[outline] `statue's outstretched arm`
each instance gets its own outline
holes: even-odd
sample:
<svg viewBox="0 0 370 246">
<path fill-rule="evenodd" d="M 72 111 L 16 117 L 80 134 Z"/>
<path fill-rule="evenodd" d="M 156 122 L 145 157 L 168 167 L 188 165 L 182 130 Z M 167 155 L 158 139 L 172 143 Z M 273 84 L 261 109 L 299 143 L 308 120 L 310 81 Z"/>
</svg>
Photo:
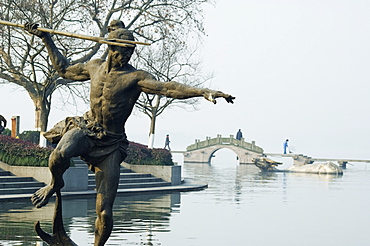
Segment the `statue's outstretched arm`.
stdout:
<svg viewBox="0 0 370 246">
<path fill-rule="evenodd" d="M 150 94 L 154 94 L 165 95 L 163 96 L 179 99 L 185 99 L 195 97 L 203 97 L 211 102 L 216 103 L 216 98 L 223 97 L 229 103 L 233 103 L 234 97 L 228 94 L 226 94 L 220 91 L 217 91 L 206 88 L 198 88 L 186 85 L 176 82 L 172 81 L 168 82 L 162 82 L 152 79 L 146 79 L 139 82 L 138 83 L 142 91 Z"/>
<path fill-rule="evenodd" d="M 73 80 L 82 81 L 90 79 L 90 77 L 85 65 L 86 64 L 79 63 L 71 66 L 67 58 L 62 55 L 56 46 L 49 33 L 41 31 L 37 29 L 38 24 L 32 23 L 26 23 L 23 28 L 30 33 L 37 36 L 42 39 L 48 51 L 50 59 L 54 67 L 60 76 L 64 78 Z"/>
</svg>

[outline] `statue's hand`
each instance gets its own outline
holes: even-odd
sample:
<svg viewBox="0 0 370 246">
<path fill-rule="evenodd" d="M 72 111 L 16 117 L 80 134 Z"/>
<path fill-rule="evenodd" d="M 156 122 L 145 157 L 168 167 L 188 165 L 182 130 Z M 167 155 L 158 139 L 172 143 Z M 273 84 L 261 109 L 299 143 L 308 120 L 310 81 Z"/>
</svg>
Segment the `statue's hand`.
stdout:
<svg viewBox="0 0 370 246">
<path fill-rule="evenodd" d="M 225 95 L 223 96 L 228 103 L 233 103 L 231 104 L 235 103 L 232 101 L 236 98 L 232 96 L 227 94 L 223 94 Z"/>
<path fill-rule="evenodd" d="M 203 95 L 205 99 L 206 99 L 214 103 L 215 104 L 217 103 L 215 99 L 221 97 L 225 98 L 225 100 L 229 103 L 233 103 L 233 100 L 236 98 L 228 94 L 226 94 L 220 91 L 206 90 Z"/>
<path fill-rule="evenodd" d="M 45 37 L 46 35 L 46 33 L 41 31 L 37 29 L 39 25 L 40 24 L 32 23 L 25 23 L 24 26 L 24 30 L 28 31 L 28 32 L 41 38 Z"/>
</svg>

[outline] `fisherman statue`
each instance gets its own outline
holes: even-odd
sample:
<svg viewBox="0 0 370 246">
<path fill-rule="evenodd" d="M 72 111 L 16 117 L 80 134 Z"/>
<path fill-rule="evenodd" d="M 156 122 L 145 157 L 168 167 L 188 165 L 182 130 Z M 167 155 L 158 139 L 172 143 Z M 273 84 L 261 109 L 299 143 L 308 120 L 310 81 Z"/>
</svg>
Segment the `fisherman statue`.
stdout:
<svg viewBox="0 0 370 246">
<path fill-rule="evenodd" d="M 143 70 L 139 70 L 128 63 L 138 42 L 134 41 L 133 33 L 125 28 L 122 21 L 113 21 L 109 29 L 108 43 L 108 55 L 107 60 L 97 59 L 91 60 L 86 63 L 71 64 L 62 54 L 55 45 L 49 33 L 36 24 L 28 23 L 24 25 L 24 29 L 40 38 L 46 46 L 51 62 L 60 76 L 66 79 L 77 81 L 90 81 L 91 85 L 90 98 L 90 110 L 81 117 L 69 117 L 58 123 L 49 131 L 44 134 L 50 142 L 57 144 L 49 159 L 49 168 L 53 177 L 49 184 L 35 192 L 31 199 L 33 204 L 38 208 L 45 206 L 53 194 L 57 193 L 56 214 L 54 218 L 53 236 L 48 236 L 37 226 L 38 234 L 51 245 L 77 245 L 66 236 L 61 220 L 61 203 L 60 190 L 65 185 L 62 176 L 69 166 L 70 158 L 80 156 L 88 164 L 90 169 L 95 173 L 96 185 L 96 210 L 97 216 L 95 224 L 95 237 L 94 246 L 104 245 L 110 236 L 113 226 L 112 208 L 116 195 L 119 181 L 120 165 L 127 155 L 128 142 L 125 131 L 125 124 L 132 111 L 141 92 L 160 95 L 177 99 L 184 99 L 196 97 L 202 97 L 216 104 L 216 98 L 223 98 L 229 103 L 233 103 L 234 97 L 226 93 L 205 88 L 196 88 L 172 81 L 168 82 L 159 82 L 154 76 Z"/>
</svg>

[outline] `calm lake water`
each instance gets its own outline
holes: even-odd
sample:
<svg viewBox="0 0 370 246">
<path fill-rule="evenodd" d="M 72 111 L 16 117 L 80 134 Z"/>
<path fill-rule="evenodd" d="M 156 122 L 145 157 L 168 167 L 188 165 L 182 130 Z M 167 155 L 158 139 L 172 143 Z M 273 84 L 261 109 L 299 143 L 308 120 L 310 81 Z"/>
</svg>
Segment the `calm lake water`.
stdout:
<svg viewBox="0 0 370 246">
<path fill-rule="evenodd" d="M 183 176 L 207 182 L 210 188 L 200 191 L 165 194 L 158 193 L 150 194 L 118 196 L 115 203 L 115 226 L 107 245 L 207 246 L 223 246 L 227 245 L 254 246 L 283 246 L 312 245 L 338 246 L 342 245 L 361 246 L 370 245 L 370 165 L 358 163 L 347 167 L 343 176 L 281 173 L 262 174 L 255 166 L 237 165 L 235 159 L 225 163 L 215 163 L 211 165 L 197 164 L 183 164 Z M 51 232 L 51 220 L 54 207 L 53 203 L 41 209 L 34 209 L 28 201 L 2 203 L 0 209 L 1 220 L 0 224 L 1 230 L 0 245 L 35 245 L 38 240 L 33 229 L 33 222 L 39 220 L 46 231 Z M 93 235 L 95 215 L 95 204 L 94 198 L 82 199 L 63 199 L 65 226 L 71 237 L 79 246 L 93 245 Z"/>
</svg>

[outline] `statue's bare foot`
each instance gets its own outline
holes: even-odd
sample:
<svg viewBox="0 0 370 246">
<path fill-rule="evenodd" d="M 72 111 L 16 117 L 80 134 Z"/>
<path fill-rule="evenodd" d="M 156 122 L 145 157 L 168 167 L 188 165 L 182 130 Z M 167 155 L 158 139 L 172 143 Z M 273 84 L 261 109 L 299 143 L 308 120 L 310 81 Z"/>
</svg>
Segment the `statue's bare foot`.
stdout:
<svg viewBox="0 0 370 246">
<path fill-rule="evenodd" d="M 48 185 L 44 187 L 35 192 L 32 196 L 31 199 L 32 202 L 35 207 L 40 208 L 44 206 L 48 203 L 49 199 L 58 189 L 56 189 L 50 185 Z"/>
</svg>

